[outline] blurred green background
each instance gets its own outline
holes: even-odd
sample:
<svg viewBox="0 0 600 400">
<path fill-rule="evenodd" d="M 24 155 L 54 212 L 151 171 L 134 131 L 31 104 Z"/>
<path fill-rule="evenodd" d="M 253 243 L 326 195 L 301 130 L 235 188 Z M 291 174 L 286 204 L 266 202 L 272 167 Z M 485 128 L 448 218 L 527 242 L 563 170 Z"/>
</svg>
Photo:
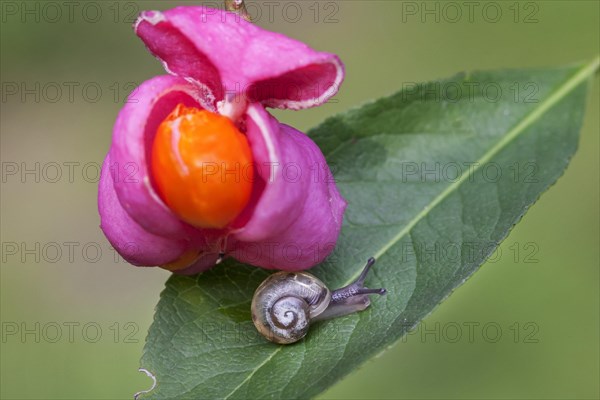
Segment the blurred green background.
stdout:
<svg viewBox="0 0 600 400">
<path fill-rule="evenodd" d="M 2 167 L 1 216 L 2 253 L 0 310 L 2 323 L 0 397 L 6 399 L 121 399 L 150 386 L 150 380 L 137 371 L 145 335 L 168 272 L 157 269 L 136 269 L 117 259 L 99 229 L 96 201 L 98 168 L 109 146 L 113 122 L 131 85 L 164 72 L 132 32 L 129 19 L 138 11 L 200 2 L 167 1 L 157 2 L 61 2 L 1 2 L 1 151 Z M 579 149 L 564 177 L 531 209 L 501 247 L 499 254 L 425 320 L 418 330 L 323 394 L 322 399 L 407 398 L 599 398 L 599 84 L 593 83 Z M 315 110 L 276 112 L 280 120 L 305 130 L 317 124 L 327 116 L 400 89 L 406 83 L 446 77 L 463 70 L 562 65 L 591 59 L 599 52 L 599 1 L 475 2 L 472 15 L 463 2 L 357 1 L 251 2 L 250 11 L 260 25 L 301 40 L 318 49 L 338 53 L 347 66 L 347 77 L 340 93 L 328 104 Z"/>
</svg>

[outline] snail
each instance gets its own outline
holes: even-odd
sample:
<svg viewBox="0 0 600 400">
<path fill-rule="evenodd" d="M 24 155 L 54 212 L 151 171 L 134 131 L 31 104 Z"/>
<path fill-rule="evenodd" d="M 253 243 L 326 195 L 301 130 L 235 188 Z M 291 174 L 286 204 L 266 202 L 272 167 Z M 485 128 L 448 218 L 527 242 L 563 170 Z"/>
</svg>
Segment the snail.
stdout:
<svg viewBox="0 0 600 400">
<path fill-rule="evenodd" d="M 369 289 L 364 287 L 364 282 L 370 268 L 375 262 L 375 258 L 370 258 L 360 275 L 354 282 L 340 289 L 330 291 L 323 282 L 311 274 L 304 272 L 278 272 L 271 275 L 257 288 L 254 294 L 251 307 L 253 321 L 256 328 L 266 339 L 279 344 L 288 344 L 296 342 L 303 338 L 307 333 L 311 322 L 333 318 L 364 310 L 370 305 L 369 294 L 375 294 L 384 295 L 387 289 Z"/>
</svg>

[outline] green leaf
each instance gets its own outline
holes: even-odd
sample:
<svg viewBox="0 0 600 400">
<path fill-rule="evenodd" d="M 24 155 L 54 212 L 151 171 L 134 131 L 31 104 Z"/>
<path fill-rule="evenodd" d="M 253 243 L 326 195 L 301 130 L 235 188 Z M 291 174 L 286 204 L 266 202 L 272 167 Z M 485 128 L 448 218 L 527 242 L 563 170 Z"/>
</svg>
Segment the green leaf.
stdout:
<svg viewBox="0 0 600 400">
<path fill-rule="evenodd" d="M 256 333 L 249 311 L 253 291 L 268 274 L 263 270 L 229 262 L 197 277 L 171 276 L 162 295 L 147 340 L 141 366 L 156 378 L 156 387 L 140 398 L 231 399 L 288 399 L 313 397 L 401 338 L 479 267 L 540 195 L 561 176 L 577 146 L 589 79 L 599 67 L 597 61 L 581 66 L 553 69 L 476 72 L 422 85 L 406 85 L 404 91 L 331 118 L 310 132 L 334 168 L 338 186 L 349 203 L 340 240 L 329 260 L 311 271 L 332 288 L 342 287 L 357 277 L 367 258 L 374 255 L 378 259 L 367 281 L 367 286 L 388 288 L 388 296 L 374 297 L 370 308 L 363 312 L 315 324 L 305 339 L 294 345 L 283 346 L 269 343 Z"/>
</svg>

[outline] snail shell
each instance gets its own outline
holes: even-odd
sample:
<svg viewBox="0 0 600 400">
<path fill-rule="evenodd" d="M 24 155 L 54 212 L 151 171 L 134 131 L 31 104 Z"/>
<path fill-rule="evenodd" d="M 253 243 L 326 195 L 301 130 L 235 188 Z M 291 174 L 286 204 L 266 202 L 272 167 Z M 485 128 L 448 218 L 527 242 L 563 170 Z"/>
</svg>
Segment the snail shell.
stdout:
<svg viewBox="0 0 600 400">
<path fill-rule="evenodd" d="M 264 337 L 273 342 L 281 344 L 287 344 L 295 342 L 304 337 L 308 331 L 311 320 L 325 311 L 331 302 L 331 292 L 322 281 L 310 274 L 301 272 L 279 272 L 269 276 L 257 289 L 253 298 L 251 308 L 253 321 L 257 329 Z"/>
</svg>

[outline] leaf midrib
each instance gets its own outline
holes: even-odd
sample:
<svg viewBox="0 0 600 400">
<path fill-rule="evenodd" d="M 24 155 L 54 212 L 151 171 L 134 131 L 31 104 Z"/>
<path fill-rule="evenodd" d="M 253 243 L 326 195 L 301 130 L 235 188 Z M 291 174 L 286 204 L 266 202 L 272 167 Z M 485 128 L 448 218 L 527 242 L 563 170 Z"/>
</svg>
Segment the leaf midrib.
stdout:
<svg viewBox="0 0 600 400">
<path fill-rule="evenodd" d="M 427 206 L 420 212 L 395 236 L 375 253 L 374 257 L 378 259 L 407 234 L 433 209 L 457 189 L 465 180 L 470 178 L 481 166 L 489 161 L 536 121 L 549 110 L 596 71 L 600 64 L 600 57 L 596 57 L 593 61 L 584 65 L 554 91 L 550 95 L 550 96 L 530 112 L 480 158 L 478 159 L 476 168 L 469 168 L 467 173 L 461 174 L 460 178 L 450 184 Z M 247 377 L 222 399 L 227 400 L 233 395 L 247 382 L 254 376 L 256 372 L 270 361 L 285 346 L 279 345 L 276 349 L 250 372 Z M 346 286 L 358 278 L 362 269 L 362 265 L 357 265 L 357 271 L 341 286 Z"/>
<path fill-rule="evenodd" d="M 460 177 L 449 185 L 428 205 L 420 212 L 395 236 L 378 251 L 372 256 L 378 259 L 383 255 L 393 246 L 397 243 L 407 234 L 433 209 L 458 188 L 463 182 L 471 177 L 474 173 L 480 169 L 482 165 L 488 162 L 524 131 L 575 88 L 596 71 L 600 64 L 600 57 L 598 57 L 591 62 L 583 66 L 554 91 L 546 100 L 540 103 L 539 107 L 535 108 L 529 113 L 481 157 L 477 161 L 476 167 L 467 169 L 468 173 L 462 173 Z M 359 265 L 356 272 L 341 286 L 345 286 L 351 283 L 358 278 L 362 270 L 362 265 Z"/>
</svg>

